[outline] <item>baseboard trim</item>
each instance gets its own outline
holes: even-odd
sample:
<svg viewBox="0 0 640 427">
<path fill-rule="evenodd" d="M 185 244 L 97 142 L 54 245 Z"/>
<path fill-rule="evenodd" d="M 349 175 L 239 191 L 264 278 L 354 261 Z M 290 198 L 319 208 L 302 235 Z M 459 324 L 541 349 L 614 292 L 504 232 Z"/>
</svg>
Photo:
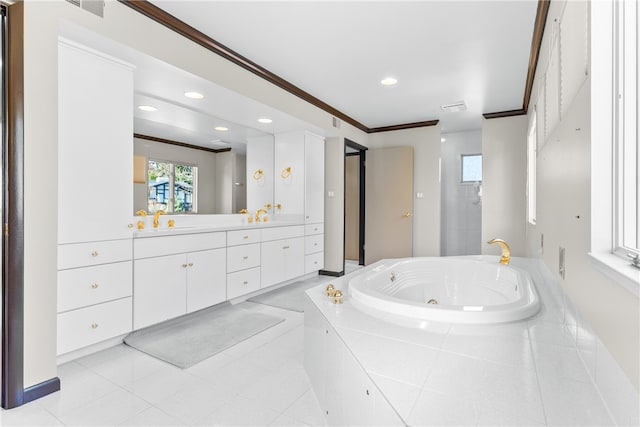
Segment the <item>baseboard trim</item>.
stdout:
<svg viewBox="0 0 640 427">
<path fill-rule="evenodd" d="M 54 378 L 24 389 L 23 396 L 23 404 L 30 402 L 60 390 L 60 380 L 58 377 L 54 377 Z"/>
<path fill-rule="evenodd" d="M 329 276 L 334 277 L 340 277 L 345 275 L 344 270 L 339 272 L 330 271 L 326 270 L 319 270 L 319 275 Z"/>
</svg>

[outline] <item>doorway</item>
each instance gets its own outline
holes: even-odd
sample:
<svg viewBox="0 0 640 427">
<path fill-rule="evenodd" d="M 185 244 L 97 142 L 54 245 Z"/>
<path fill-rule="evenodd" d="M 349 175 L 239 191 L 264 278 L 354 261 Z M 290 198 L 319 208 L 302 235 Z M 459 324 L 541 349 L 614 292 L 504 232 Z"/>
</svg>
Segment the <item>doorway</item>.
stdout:
<svg viewBox="0 0 640 427">
<path fill-rule="evenodd" d="M 349 274 L 351 268 L 364 265 L 365 255 L 364 239 L 365 235 L 365 176 L 366 154 L 367 148 L 350 140 L 344 139 L 345 156 L 344 205 L 344 260 L 343 271 Z"/>
</svg>

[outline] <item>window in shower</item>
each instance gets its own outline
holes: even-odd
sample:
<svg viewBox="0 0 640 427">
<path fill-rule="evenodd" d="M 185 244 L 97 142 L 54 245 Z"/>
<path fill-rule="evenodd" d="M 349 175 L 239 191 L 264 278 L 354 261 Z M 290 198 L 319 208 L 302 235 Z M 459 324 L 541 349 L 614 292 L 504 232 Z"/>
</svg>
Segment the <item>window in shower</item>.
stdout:
<svg viewBox="0 0 640 427">
<path fill-rule="evenodd" d="M 474 183 L 482 181 L 482 154 L 476 154 L 468 155 L 464 154 L 461 156 L 462 162 L 462 177 L 461 181 L 464 183 Z"/>
</svg>

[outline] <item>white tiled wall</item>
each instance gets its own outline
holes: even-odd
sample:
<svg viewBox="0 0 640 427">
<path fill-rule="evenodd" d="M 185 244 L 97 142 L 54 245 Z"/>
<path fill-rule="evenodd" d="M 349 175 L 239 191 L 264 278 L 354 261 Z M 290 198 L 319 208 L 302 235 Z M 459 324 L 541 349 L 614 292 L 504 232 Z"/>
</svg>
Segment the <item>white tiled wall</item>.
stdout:
<svg viewBox="0 0 640 427">
<path fill-rule="evenodd" d="M 442 143 L 442 182 L 441 205 L 442 209 L 441 250 L 442 255 L 466 255 L 479 254 L 481 245 L 481 203 L 476 186 L 470 183 L 461 183 L 461 154 L 480 154 L 482 149 L 480 131 L 454 133 L 442 134 L 446 141 Z"/>
</svg>

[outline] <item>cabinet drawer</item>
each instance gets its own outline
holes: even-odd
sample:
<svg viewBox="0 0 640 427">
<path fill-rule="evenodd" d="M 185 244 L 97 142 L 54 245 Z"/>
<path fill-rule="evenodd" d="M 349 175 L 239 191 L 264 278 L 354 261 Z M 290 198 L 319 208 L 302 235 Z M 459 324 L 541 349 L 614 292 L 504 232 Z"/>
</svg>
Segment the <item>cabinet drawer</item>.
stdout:
<svg viewBox="0 0 640 427">
<path fill-rule="evenodd" d="M 226 247 L 226 232 L 215 232 L 211 233 L 199 233 L 171 236 L 164 236 L 144 238 L 134 240 L 134 258 L 137 259 L 191 252 L 220 248 Z"/>
<path fill-rule="evenodd" d="M 260 267 L 250 269 L 227 274 L 227 299 L 231 299 L 236 297 L 241 296 L 260 289 Z"/>
<path fill-rule="evenodd" d="M 305 274 L 317 271 L 323 269 L 324 265 L 324 253 L 322 252 L 321 252 L 305 256 Z"/>
<path fill-rule="evenodd" d="M 227 273 L 259 266 L 260 264 L 260 243 L 237 246 L 227 248 Z"/>
<path fill-rule="evenodd" d="M 324 237 L 323 233 L 318 235 L 305 236 L 305 254 L 310 254 L 319 252 L 323 252 Z"/>
<path fill-rule="evenodd" d="M 132 297 L 126 298 L 63 313 L 57 315 L 57 354 L 59 355 L 127 333 L 132 330 Z"/>
<path fill-rule="evenodd" d="M 123 240 L 101 241 L 95 242 L 58 245 L 58 270 L 103 264 L 124 261 L 130 261 L 132 258 L 132 239 L 125 239 Z"/>
<path fill-rule="evenodd" d="M 268 241 L 298 237 L 304 236 L 304 225 L 298 226 L 276 227 L 270 228 L 266 228 L 262 229 L 262 242 Z"/>
<path fill-rule="evenodd" d="M 305 235 L 310 235 L 323 234 L 324 232 L 324 223 L 312 223 L 314 224 L 309 224 L 305 225 Z"/>
<path fill-rule="evenodd" d="M 256 243 L 260 243 L 260 230 L 238 230 L 227 232 L 227 246 L 232 246 Z"/>
<path fill-rule="evenodd" d="M 58 272 L 57 298 L 58 312 L 63 312 L 79 308 L 125 297 L 132 295 L 132 261 L 104 265 L 64 270 Z"/>
</svg>

